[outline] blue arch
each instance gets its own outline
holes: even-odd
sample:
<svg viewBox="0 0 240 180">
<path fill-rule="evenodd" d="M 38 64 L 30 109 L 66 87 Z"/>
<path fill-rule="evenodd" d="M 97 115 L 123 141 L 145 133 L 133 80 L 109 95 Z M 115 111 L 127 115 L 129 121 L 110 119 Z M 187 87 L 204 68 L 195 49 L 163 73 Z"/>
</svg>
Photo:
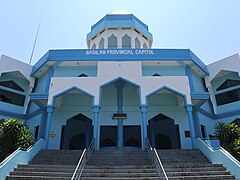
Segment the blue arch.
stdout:
<svg viewBox="0 0 240 180">
<path fill-rule="evenodd" d="M 76 86 L 73 86 L 59 93 L 54 95 L 52 101 L 52 105 L 54 105 L 55 101 L 56 98 L 72 90 L 77 90 L 86 95 L 92 98 L 92 105 L 93 107 L 94 103 L 95 96 L 87 92 Z"/>
<path fill-rule="evenodd" d="M 103 84 L 99 87 L 99 105 L 101 105 L 102 94 L 101 91 L 104 87 L 110 84 L 119 80 L 121 80 L 130 84 L 134 86 L 139 89 L 139 105 L 141 105 L 141 86 L 127 79 L 120 76 L 107 82 Z"/>
<path fill-rule="evenodd" d="M 155 94 L 160 91 L 165 89 L 170 91 L 171 92 L 172 92 L 182 97 L 183 97 L 184 101 L 184 106 L 188 105 L 187 104 L 187 102 L 186 95 L 182 93 L 167 86 L 163 86 L 161 87 L 156 90 L 152 92 L 147 95 L 146 96 L 146 105 L 148 105 L 148 100 L 150 96 Z"/>
</svg>

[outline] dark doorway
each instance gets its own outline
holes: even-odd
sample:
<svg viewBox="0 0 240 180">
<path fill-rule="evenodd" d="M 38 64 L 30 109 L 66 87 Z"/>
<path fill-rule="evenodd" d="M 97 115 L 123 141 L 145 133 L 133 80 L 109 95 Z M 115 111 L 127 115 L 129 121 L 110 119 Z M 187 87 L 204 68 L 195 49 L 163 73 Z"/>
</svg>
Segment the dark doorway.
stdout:
<svg viewBox="0 0 240 180">
<path fill-rule="evenodd" d="M 100 148 L 111 147 L 117 147 L 117 126 L 100 126 Z"/>
<path fill-rule="evenodd" d="M 89 144 L 92 138 L 93 127 L 92 124 L 92 120 L 80 113 L 80 114 L 77 115 L 67 120 L 67 124 L 62 126 L 61 142 L 60 149 L 76 149 L 81 150 L 88 147 Z"/>
<path fill-rule="evenodd" d="M 141 147 L 141 126 L 139 126 L 135 125 L 137 126 L 124 126 L 123 129 L 124 146 L 127 147 Z"/>
<path fill-rule="evenodd" d="M 72 136 L 71 140 L 70 138 L 69 148 L 70 150 L 83 149 L 85 148 L 85 138 L 86 138 L 84 134 L 80 133 L 81 134 L 78 134 L 74 136 Z M 81 142 L 83 143 L 78 143 Z"/>
<path fill-rule="evenodd" d="M 172 149 L 172 143 L 170 138 L 168 138 L 170 137 L 163 134 L 159 133 L 155 136 L 156 145 L 156 149 Z"/>
<path fill-rule="evenodd" d="M 179 149 L 181 148 L 180 143 L 179 126 L 174 124 L 174 120 L 160 113 L 156 116 L 149 120 L 148 131 L 148 136 L 153 147 L 154 147 L 157 149 Z"/>
</svg>

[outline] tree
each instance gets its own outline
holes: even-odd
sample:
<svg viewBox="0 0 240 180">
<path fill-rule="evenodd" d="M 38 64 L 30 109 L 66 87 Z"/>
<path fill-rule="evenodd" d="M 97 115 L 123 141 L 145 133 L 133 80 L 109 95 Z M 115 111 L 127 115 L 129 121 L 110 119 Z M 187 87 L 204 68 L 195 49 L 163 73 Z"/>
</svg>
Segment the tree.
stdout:
<svg viewBox="0 0 240 180">
<path fill-rule="evenodd" d="M 1 161 L 13 152 L 20 147 L 21 148 L 26 149 L 32 145 L 34 141 L 33 142 L 33 137 L 30 130 L 27 126 L 26 123 L 23 122 L 18 119 L 14 118 L 9 118 L 0 122 L 0 159 Z"/>
<path fill-rule="evenodd" d="M 215 135 L 220 141 L 222 147 L 228 151 L 239 160 L 240 160 L 240 126 L 234 123 L 227 124 L 223 122 L 217 122 L 215 126 Z"/>
</svg>

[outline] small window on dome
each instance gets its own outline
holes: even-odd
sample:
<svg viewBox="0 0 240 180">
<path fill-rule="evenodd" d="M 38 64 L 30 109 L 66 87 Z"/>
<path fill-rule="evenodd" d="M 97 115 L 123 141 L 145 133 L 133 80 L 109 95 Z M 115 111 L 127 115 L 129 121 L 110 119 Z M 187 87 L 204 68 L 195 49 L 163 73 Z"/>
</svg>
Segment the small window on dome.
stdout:
<svg viewBox="0 0 240 180">
<path fill-rule="evenodd" d="M 104 39 L 102 37 L 99 43 L 99 49 L 104 49 Z"/>
<path fill-rule="evenodd" d="M 138 38 L 135 38 L 135 48 L 142 48 L 140 46 L 140 42 Z"/>
<path fill-rule="evenodd" d="M 77 77 L 87 77 L 89 76 L 84 73 L 81 74 Z"/>
<path fill-rule="evenodd" d="M 144 43 L 143 46 L 144 49 L 148 49 L 148 47 L 146 43 Z"/>
<path fill-rule="evenodd" d="M 117 37 L 112 34 L 108 39 L 108 48 L 110 49 L 117 48 Z"/>
<path fill-rule="evenodd" d="M 156 73 L 151 76 L 162 76 L 160 74 Z"/>
<path fill-rule="evenodd" d="M 122 48 L 131 48 L 131 37 L 126 34 L 126 36 L 125 34 L 122 38 Z"/>
<path fill-rule="evenodd" d="M 91 49 L 96 49 L 96 44 L 94 43 Z"/>
</svg>

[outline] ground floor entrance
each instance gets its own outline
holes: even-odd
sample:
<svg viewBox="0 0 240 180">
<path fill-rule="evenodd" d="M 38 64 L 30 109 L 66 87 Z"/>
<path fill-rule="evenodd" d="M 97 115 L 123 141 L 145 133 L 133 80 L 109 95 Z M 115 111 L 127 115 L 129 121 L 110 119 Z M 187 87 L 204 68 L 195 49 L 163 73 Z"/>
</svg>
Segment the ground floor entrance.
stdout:
<svg viewBox="0 0 240 180">
<path fill-rule="evenodd" d="M 141 126 L 139 125 L 131 125 L 129 126 L 123 126 L 123 147 L 120 149 L 139 149 L 142 147 L 141 138 Z M 117 149 L 118 147 L 118 130 L 117 126 L 100 126 L 100 149 Z"/>
<path fill-rule="evenodd" d="M 82 150 L 88 147 L 90 142 L 92 138 L 93 131 L 92 120 L 80 113 L 80 114 L 77 115 L 67 120 L 67 121 L 66 125 L 63 125 L 62 128 L 61 140 L 60 149 L 78 150 Z"/>
<path fill-rule="evenodd" d="M 174 122 L 174 120 L 160 113 L 151 119 L 149 120 L 148 131 L 148 136 L 153 147 L 154 147 L 157 149 L 181 149 L 180 140 L 179 129 L 179 125 L 175 125 Z"/>
</svg>

